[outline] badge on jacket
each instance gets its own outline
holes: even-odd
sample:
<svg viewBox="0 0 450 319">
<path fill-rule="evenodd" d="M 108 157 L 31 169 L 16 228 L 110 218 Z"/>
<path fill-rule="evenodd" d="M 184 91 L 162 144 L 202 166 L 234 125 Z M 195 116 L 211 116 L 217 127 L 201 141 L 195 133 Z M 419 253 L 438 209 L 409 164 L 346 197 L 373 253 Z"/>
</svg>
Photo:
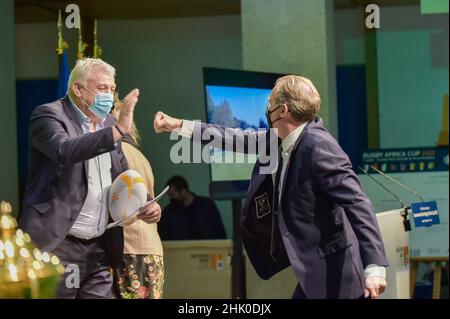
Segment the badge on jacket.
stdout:
<svg viewBox="0 0 450 319">
<path fill-rule="evenodd" d="M 261 195 L 254 198 L 255 202 L 256 212 L 257 218 L 261 218 L 265 216 L 270 213 L 271 213 L 271 209 L 269 200 L 267 192 L 266 192 Z"/>
</svg>

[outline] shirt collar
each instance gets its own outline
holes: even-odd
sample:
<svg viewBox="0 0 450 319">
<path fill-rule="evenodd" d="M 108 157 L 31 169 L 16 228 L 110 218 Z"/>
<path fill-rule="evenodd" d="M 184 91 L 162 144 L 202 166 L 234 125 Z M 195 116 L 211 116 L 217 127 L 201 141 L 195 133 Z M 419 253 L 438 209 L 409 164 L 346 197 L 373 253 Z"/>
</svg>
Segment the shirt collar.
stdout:
<svg viewBox="0 0 450 319">
<path fill-rule="evenodd" d="M 289 135 L 285 137 L 282 142 L 282 148 L 283 152 L 285 152 L 290 153 L 297 140 L 305 127 L 307 123 L 304 123 L 296 128 L 295 130 L 288 134 Z"/>
</svg>

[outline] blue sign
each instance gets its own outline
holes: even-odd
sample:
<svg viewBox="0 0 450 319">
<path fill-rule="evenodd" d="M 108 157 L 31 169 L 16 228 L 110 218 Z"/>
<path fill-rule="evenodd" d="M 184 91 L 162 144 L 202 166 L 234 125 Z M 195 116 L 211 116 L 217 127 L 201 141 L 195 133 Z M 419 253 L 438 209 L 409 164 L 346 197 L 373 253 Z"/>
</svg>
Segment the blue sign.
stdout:
<svg viewBox="0 0 450 319">
<path fill-rule="evenodd" d="M 429 202 L 411 203 L 411 207 L 415 223 L 415 227 L 428 227 L 435 224 L 440 224 L 439 213 L 437 207 L 437 201 L 433 201 Z"/>
</svg>

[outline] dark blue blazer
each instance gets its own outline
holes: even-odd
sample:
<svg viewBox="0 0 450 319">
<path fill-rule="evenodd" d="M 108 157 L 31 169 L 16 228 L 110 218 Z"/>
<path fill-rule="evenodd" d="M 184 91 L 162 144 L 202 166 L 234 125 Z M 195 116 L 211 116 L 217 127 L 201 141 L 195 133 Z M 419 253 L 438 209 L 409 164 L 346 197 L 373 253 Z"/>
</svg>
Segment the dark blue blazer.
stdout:
<svg viewBox="0 0 450 319">
<path fill-rule="evenodd" d="M 33 112 L 30 119 L 29 128 L 30 139 L 28 176 L 23 201 L 23 209 L 18 223 L 22 229 L 30 234 L 31 238 L 40 249 L 51 252 L 64 240 L 79 214 L 87 196 L 88 160 L 108 151 L 111 156 L 111 177 L 113 181 L 122 172 L 127 170 L 127 162 L 121 150 L 121 142 L 114 143 L 112 128 L 115 122 L 114 116 L 108 115 L 104 122 L 105 128 L 94 133 L 84 134 L 79 122 L 68 98 L 67 97 L 51 103 L 38 106 Z M 107 252 L 112 266 L 116 267 L 120 266 L 123 252 L 123 231 L 121 227 L 108 229 L 104 235 Z"/>
<path fill-rule="evenodd" d="M 283 254 L 275 261 L 270 254 L 270 250 L 273 208 L 273 183 L 271 174 L 260 174 L 259 168 L 263 165 L 258 161 L 255 165 L 241 216 L 241 228 L 244 247 L 251 262 L 259 276 L 264 279 L 268 279 L 291 264 L 298 282 L 308 298 L 358 298 L 363 294 L 364 284 L 363 272 L 365 267 L 370 264 L 384 266 L 388 265 L 381 236 L 372 204 L 365 194 L 348 158 L 337 142 L 324 127 L 321 119 L 317 118 L 307 124 L 294 146 L 284 177 L 279 211 L 284 219 L 286 227 L 280 230 L 283 244 Z M 194 127 L 194 136 L 204 132 L 206 128 L 215 128 L 210 138 L 205 138 L 201 142 L 217 147 L 235 142 L 225 135 L 226 127 L 204 124 L 196 125 Z M 246 145 L 245 150 L 250 139 L 255 139 L 257 133 L 239 130 L 233 130 Z"/>
<path fill-rule="evenodd" d="M 194 201 L 192 205 L 193 216 L 189 215 L 181 204 L 175 203 L 171 203 L 164 208 L 162 214 L 160 222 L 158 224 L 158 232 L 162 240 L 184 240 L 219 239 L 226 239 L 226 234 L 225 229 L 219 212 L 214 202 L 210 199 L 206 197 L 198 196 L 194 194 Z M 194 232 L 197 238 L 192 238 Z"/>
</svg>

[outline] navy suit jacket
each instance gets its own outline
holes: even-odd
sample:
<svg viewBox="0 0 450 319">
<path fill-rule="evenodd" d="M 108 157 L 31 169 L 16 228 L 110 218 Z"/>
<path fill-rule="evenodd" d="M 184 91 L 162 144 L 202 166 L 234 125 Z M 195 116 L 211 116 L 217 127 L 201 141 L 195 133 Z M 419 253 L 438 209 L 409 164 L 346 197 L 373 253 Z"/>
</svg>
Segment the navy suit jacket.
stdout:
<svg viewBox="0 0 450 319">
<path fill-rule="evenodd" d="M 191 208 L 193 212 L 192 216 L 187 213 L 185 207 L 177 203 L 171 203 L 163 209 L 161 220 L 158 224 L 158 231 L 162 240 L 190 240 L 194 239 L 198 240 L 205 239 L 226 239 L 226 234 L 225 229 L 219 212 L 214 202 L 210 199 L 206 197 L 198 196 L 194 194 L 194 201 Z M 195 227 L 197 237 L 195 239 L 190 237 L 194 231 L 190 227 Z"/>
<path fill-rule="evenodd" d="M 64 240 L 79 214 L 87 196 L 88 160 L 108 151 L 111 156 L 111 177 L 113 181 L 122 172 L 128 169 L 127 162 L 122 152 L 120 142 L 114 143 L 112 128 L 115 122 L 114 116 L 108 115 L 104 123 L 105 128 L 93 133 L 84 134 L 70 101 L 67 97 L 51 103 L 38 106 L 33 112 L 30 119 L 29 128 L 30 139 L 28 177 L 23 200 L 23 210 L 18 222 L 22 229 L 30 234 L 31 238 L 40 249 L 51 252 Z M 123 253 L 123 231 L 121 227 L 117 227 L 107 230 L 104 235 L 106 248 L 112 267 L 120 267 Z"/>
<path fill-rule="evenodd" d="M 372 204 L 365 194 L 347 156 L 336 141 L 323 126 L 321 118 L 317 118 L 307 124 L 295 144 L 284 177 L 279 211 L 284 219 L 286 226 L 281 232 L 283 247 L 282 255 L 275 261 L 270 254 L 273 207 L 273 182 L 271 174 L 261 174 L 259 169 L 262 165 L 259 161 L 255 164 L 241 217 L 241 227 L 243 243 L 249 258 L 259 276 L 264 279 L 268 279 L 291 264 L 299 284 L 308 298 L 358 298 L 363 294 L 364 284 L 363 272 L 365 267 L 370 264 L 388 266 L 383 243 Z M 211 137 L 201 141 L 217 148 L 235 142 L 225 135 L 225 127 L 203 124 L 194 126 L 194 136 L 210 128 L 215 129 Z M 239 130 L 234 130 L 238 140 L 244 140 L 246 152 L 248 142 L 255 139 L 257 133 Z"/>
</svg>

